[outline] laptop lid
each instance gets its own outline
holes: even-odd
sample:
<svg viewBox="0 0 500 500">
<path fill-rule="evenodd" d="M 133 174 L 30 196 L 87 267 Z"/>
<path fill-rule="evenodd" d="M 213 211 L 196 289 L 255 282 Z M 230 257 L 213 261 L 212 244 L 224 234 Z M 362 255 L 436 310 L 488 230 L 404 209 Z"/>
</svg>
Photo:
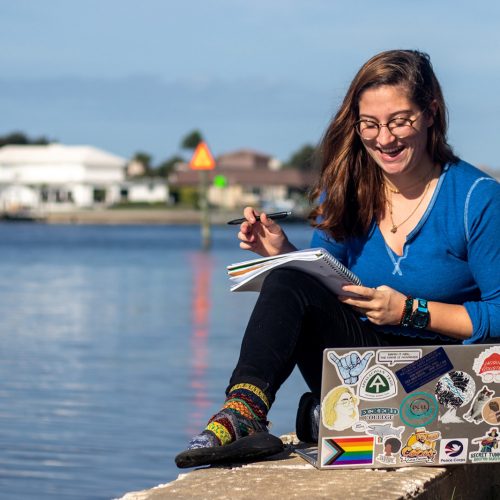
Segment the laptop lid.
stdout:
<svg viewBox="0 0 500 500">
<path fill-rule="evenodd" d="M 344 468 L 376 468 L 432 465 L 500 462 L 500 345 L 481 345 L 329 349 L 324 351 L 319 438 L 317 448 L 302 450 L 300 454 L 321 469 Z"/>
</svg>

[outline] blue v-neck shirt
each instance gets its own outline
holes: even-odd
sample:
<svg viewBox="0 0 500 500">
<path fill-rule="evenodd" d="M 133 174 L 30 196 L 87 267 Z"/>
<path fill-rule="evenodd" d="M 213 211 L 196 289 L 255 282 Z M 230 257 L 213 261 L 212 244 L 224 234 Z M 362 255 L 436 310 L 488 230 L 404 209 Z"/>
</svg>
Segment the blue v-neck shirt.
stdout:
<svg viewBox="0 0 500 500">
<path fill-rule="evenodd" d="M 338 243 L 321 230 L 314 230 L 311 247 L 324 247 L 359 276 L 364 286 L 373 287 L 384 285 L 394 288 L 404 294 L 439 302 L 464 305 L 473 323 L 473 334 L 463 343 L 500 342 L 500 185 L 496 180 L 464 161 L 444 167 L 433 195 L 426 211 L 418 224 L 408 236 L 401 256 L 397 254 L 386 244 L 377 224 L 373 223 L 367 236 Z M 403 328 L 396 326 L 372 326 L 379 331 L 430 338 L 451 339 L 429 331 Z"/>
</svg>

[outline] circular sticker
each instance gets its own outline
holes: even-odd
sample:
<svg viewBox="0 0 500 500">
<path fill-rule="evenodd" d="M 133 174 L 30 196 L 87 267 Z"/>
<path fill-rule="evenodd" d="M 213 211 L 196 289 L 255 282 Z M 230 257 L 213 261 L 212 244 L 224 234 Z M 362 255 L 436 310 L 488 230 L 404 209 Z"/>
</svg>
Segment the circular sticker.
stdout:
<svg viewBox="0 0 500 500">
<path fill-rule="evenodd" d="M 436 397 L 439 403 L 448 408 L 457 409 L 471 401 L 475 392 L 475 383 L 472 377 L 468 374 L 462 371 L 452 371 L 440 378 L 436 385 Z"/>
<path fill-rule="evenodd" d="M 436 385 L 435 394 L 437 401 L 447 409 L 445 413 L 439 416 L 439 420 L 444 423 L 459 423 L 463 422 L 462 418 L 457 415 L 457 410 L 461 407 L 470 402 L 474 396 L 476 387 L 473 378 L 465 372 L 461 371 L 451 371 L 440 378 Z"/>
<path fill-rule="evenodd" d="M 438 404 L 433 395 L 425 392 L 416 392 L 407 396 L 402 402 L 400 408 L 400 416 L 402 421 L 407 425 L 411 427 L 420 427 L 425 426 L 435 420 L 438 410 Z"/>
<path fill-rule="evenodd" d="M 484 351 L 474 360 L 473 369 L 477 375 L 481 377 L 483 383 L 491 383 L 493 382 L 500 383 L 500 346 L 496 345 L 489 348 Z"/>
<path fill-rule="evenodd" d="M 500 397 L 495 397 L 489 401 L 483 406 L 482 413 L 483 418 L 488 424 L 497 425 L 500 423 Z"/>
</svg>

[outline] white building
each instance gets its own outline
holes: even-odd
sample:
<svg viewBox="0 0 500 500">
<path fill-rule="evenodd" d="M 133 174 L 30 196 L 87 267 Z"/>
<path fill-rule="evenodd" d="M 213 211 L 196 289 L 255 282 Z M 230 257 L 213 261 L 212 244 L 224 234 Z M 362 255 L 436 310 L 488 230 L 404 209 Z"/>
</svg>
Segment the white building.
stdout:
<svg viewBox="0 0 500 500">
<path fill-rule="evenodd" d="M 42 210 L 51 211 L 72 208 L 92 207 L 96 205 L 105 206 L 118 202 L 122 199 L 121 186 L 125 180 L 126 159 L 90 146 L 68 146 L 56 144 L 48 145 L 8 145 L 0 148 L 0 212 L 15 212 L 21 210 Z"/>
<path fill-rule="evenodd" d="M 169 190 L 165 179 L 150 177 L 144 178 L 134 178 L 121 184 L 120 193 L 120 198 L 122 202 L 139 203 L 166 203 L 169 199 Z"/>
</svg>

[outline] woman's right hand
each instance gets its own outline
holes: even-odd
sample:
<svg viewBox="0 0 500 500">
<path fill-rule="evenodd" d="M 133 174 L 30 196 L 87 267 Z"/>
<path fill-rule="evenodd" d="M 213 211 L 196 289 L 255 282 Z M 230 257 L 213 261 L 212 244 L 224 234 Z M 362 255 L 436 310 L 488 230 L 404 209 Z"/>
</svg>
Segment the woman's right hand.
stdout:
<svg viewBox="0 0 500 500">
<path fill-rule="evenodd" d="M 240 241 L 240 248 L 252 251 L 262 256 L 271 256 L 293 251 L 297 249 L 289 241 L 281 226 L 271 219 L 263 212 L 259 214 L 253 207 L 245 207 L 243 214 L 246 220 L 241 224 L 238 238 Z M 260 221 L 255 220 L 256 215 L 260 215 Z"/>
</svg>

